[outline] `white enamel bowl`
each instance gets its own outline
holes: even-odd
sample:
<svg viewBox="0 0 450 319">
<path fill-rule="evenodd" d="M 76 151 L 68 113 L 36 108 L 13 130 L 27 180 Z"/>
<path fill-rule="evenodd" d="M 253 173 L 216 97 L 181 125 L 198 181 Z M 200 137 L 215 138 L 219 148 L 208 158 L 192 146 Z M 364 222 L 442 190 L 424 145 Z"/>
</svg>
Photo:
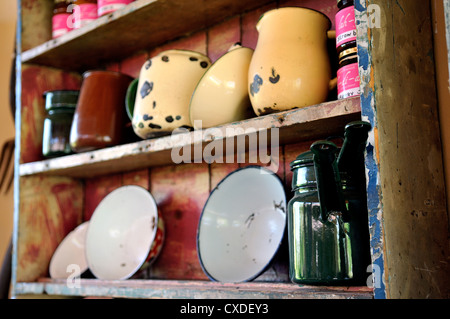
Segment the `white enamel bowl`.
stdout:
<svg viewBox="0 0 450 319">
<path fill-rule="evenodd" d="M 99 279 L 108 280 L 118 280 L 127 279 L 140 270 L 143 265 L 147 263 L 151 248 L 157 234 L 159 218 L 156 202 L 150 193 L 142 187 L 131 185 L 118 188 L 107 195 L 96 208 L 91 218 L 89 227 L 86 236 L 86 257 L 90 271 Z"/>
<path fill-rule="evenodd" d="M 211 193 L 204 207 L 199 223 L 197 237 L 197 247 L 199 259 L 202 267 L 207 276 L 213 281 L 228 282 L 238 282 L 251 281 L 262 273 L 270 263 L 278 250 L 285 232 L 286 220 L 286 196 L 282 182 L 274 173 L 262 167 L 250 166 L 236 170 L 223 179 Z"/>
<path fill-rule="evenodd" d="M 222 56 L 207 70 L 198 83 L 192 96 L 190 103 L 189 111 L 191 123 L 195 129 L 208 128 L 232 122 L 246 119 L 255 116 L 250 101 L 248 94 L 248 70 L 253 53 L 253 49 L 239 46 L 233 46 L 229 51 Z"/>
<path fill-rule="evenodd" d="M 88 228 L 89 222 L 84 222 L 71 231 L 60 243 L 54 253 L 50 262 L 49 269 L 50 277 L 56 279 L 66 279 L 75 271 L 79 272 L 78 275 L 80 275 L 88 269 L 87 262 L 85 256 L 85 244 L 86 232 Z"/>
</svg>

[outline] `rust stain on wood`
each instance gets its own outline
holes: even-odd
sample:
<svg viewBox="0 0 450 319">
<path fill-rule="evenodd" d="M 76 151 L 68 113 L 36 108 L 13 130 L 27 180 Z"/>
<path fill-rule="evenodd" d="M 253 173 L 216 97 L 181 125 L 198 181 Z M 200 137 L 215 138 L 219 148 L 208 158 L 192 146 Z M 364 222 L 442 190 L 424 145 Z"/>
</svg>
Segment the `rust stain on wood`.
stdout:
<svg viewBox="0 0 450 319">
<path fill-rule="evenodd" d="M 207 164 L 185 164 L 174 166 L 167 166 L 159 168 L 153 168 L 151 172 L 151 191 L 161 212 L 166 228 L 165 242 L 160 255 L 150 271 L 150 277 L 164 279 L 208 279 L 201 268 L 196 249 L 196 234 L 200 215 L 209 193 L 209 174 Z"/>
<path fill-rule="evenodd" d="M 45 101 L 43 97 L 44 92 L 50 90 L 60 90 L 64 89 L 73 90 L 78 90 L 81 85 L 81 78 L 79 74 L 66 72 L 56 69 L 31 65 L 22 65 L 22 91 L 21 104 L 22 120 L 21 127 L 22 131 L 21 148 L 21 163 L 37 161 L 43 159 L 42 152 L 42 146 L 43 124 L 45 116 Z"/>
<path fill-rule="evenodd" d="M 48 276 L 48 266 L 54 251 L 64 237 L 82 221 L 82 186 L 80 182 L 69 178 L 53 177 L 28 177 L 22 179 L 20 195 L 21 199 L 20 206 L 19 230 L 17 260 L 17 281 L 33 281 L 40 277 Z"/>
</svg>

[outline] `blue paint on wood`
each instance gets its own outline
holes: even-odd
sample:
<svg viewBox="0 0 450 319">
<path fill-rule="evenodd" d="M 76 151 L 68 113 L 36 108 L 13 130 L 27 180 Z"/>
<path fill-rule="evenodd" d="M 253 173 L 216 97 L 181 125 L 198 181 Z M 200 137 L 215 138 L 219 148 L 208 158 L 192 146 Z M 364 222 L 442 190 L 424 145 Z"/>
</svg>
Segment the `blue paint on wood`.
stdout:
<svg viewBox="0 0 450 319">
<path fill-rule="evenodd" d="M 386 299 L 386 291 L 383 279 L 385 274 L 384 265 L 383 239 L 381 209 L 379 171 L 376 154 L 376 149 L 374 131 L 372 131 L 366 151 L 366 157 L 365 161 L 367 174 L 367 187 L 369 222 L 371 237 L 372 263 L 372 274 L 374 281 L 374 299 Z M 357 0 L 355 3 L 355 13 L 358 32 L 358 38 L 357 42 L 358 50 L 358 58 L 361 82 L 361 110 L 363 119 L 369 121 L 374 129 L 377 129 L 375 94 L 375 87 L 372 87 L 373 80 L 372 75 L 371 40 L 368 36 L 368 25 L 367 0 Z"/>
</svg>

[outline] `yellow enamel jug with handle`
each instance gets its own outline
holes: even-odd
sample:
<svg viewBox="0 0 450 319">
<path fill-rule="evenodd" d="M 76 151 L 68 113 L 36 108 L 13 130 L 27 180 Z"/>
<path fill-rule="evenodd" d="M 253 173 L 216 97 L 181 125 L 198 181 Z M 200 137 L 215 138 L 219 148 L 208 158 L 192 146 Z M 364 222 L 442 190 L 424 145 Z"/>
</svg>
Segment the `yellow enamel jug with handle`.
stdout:
<svg viewBox="0 0 450 319">
<path fill-rule="evenodd" d="M 298 7 L 285 7 L 268 11 L 262 15 L 256 26 L 259 35 L 256 47 L 250 64 L 248 79 L 249 83 L 248 90 L 253 109 L 257 115 L 262 115 L 296 108 L 300 108 L 320 103 L 326 101 L 329 91 L 336 87 L 337 79 L 331 79 L 331 68 L 327 45 L 327 40 L 335 37 L 335 31 L 330 31 L 331 25 L 330 19 L 319 11 Z"/>
</svg>

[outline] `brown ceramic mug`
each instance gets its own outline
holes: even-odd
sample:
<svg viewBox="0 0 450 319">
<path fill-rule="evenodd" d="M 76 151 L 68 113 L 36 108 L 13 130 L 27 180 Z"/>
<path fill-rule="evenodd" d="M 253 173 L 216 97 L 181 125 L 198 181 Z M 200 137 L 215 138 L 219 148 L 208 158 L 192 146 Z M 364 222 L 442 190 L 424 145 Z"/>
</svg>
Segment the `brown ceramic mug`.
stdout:
<svg viewBox="0 0 450 319">
<path fill-rule="evenodd" d="M 127 89 L 133 78 L 121 73 L 112 71 L 88 71 L 83 74 L 83 81 L 71 128 L 70 139 L 70 144 L 73 151 L 78 152 L 88 151 L 111 146 L 119 144 L 122 140 L 127 119 L 127 115 L 125 111 L 125 98 Z"/>
</svg>

